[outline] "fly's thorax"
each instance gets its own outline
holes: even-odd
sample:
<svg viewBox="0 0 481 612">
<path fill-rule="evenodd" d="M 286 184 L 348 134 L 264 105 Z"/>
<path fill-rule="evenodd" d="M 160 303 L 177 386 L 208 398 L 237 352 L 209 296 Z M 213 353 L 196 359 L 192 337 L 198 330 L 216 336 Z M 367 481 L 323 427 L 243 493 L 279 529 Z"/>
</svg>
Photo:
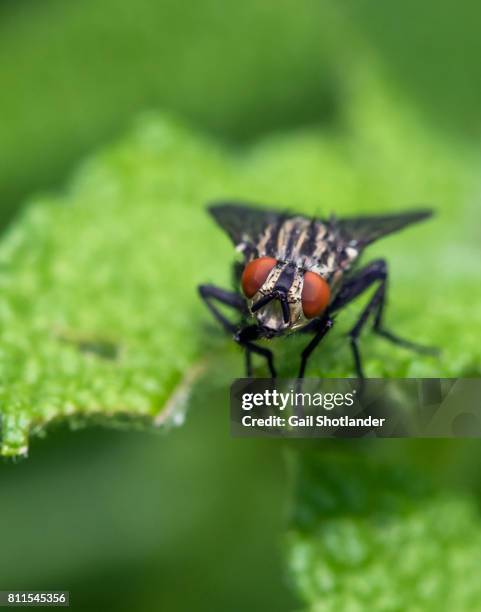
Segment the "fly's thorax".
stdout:
<svg viewBox="0 0 481 612">
<path fill-rule="evenodd" d="M 335 230 L 327 223 L 315 219 L 311 219 L 301 216 L 294 216 L 286 218 L 280 217 L 274 222 L 267 224 L 255 245 L 255 249 L 258 257 L 272 256 L 281 261 L 287 261 L 295 263 L 298 267 L 315 272 L 325 278 L 329 278 L 339 266 L 346 267 L 358 256 L 358 251 L 342 241 Z"/>
</svg>

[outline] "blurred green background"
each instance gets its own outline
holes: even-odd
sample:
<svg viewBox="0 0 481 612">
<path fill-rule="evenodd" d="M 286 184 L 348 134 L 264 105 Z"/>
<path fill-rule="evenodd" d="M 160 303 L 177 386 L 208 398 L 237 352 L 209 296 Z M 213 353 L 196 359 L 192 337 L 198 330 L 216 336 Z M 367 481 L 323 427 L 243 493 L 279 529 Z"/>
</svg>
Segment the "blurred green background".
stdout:
<svg viewBox="0 0 481 612">
<path fill-rule="evenodd" d="M 25 196 L 35 190 L 60 184 L 77 159 L 94 146 L 121 132 L 132 115 L 147 108 L 163 107 L 174 110 L 225 139 L 241 144 L 269 131 L 314 124 L 333 125 L 347 102 L 345 81 L 360 39 L 384 68 L 385 75 L 424 113 L 425 120 L 475 142 L 481 133 L 479 59 L 481 53 L 479 4 L 472 2 L 407 2 L 395 7 L 370 0 L 346 1 L 334 9 L 327 1 L 303 0 L 295 5 L 287 0 L 237 3 L 212 0 L 185 2 L 140 0 L 134 4 L 116 0 L 86 0 L 80 4 L 60 0 L 3 0 L 0 5 L 0 197 L 3 222 L 9 220 Z"/>
<path fill-rule="evenodd" d="M 481 8 L 475 2 L 406 2 L 395 5 L 367 0 L 336 5 L 318 1 L 202 2 L 86 0 L 80 4 L 60 0 L 3 0 L 0 4 L 0 226 L 10 224 L 27 196 L 40 190 L 60 188 L 79 159 L 94 148 L 122 133 L 138 112 L 159 107 L 175 113 L 240 150 L 265 134 L 312 126 L 328 131 L 342 131 L 360 53 L 382 73 L 388 85 L 403 96 L 435 133 L 446 135 L 456 146 L 477 148 L 481 131 L 481 81 L 479 74 Z M 60 429 L 32 446 L 30 460 L 0 465 L 0 589 L 70 589 L 74 608 L 129 610 L 289 610 L 298 605 L 288 585 L 281 546 L 288 486 L 281 445 L 275 441 L 230 440 L 226 421 L 218 417 L 224 391 L 221 380 L 216 388 L 202 387 L 202 410 L 192 411 L 184 427 L 162 436 L 89 429 L 72 434 Z M 469 487 L 476 488 L 477 461 L 461 460 Z M 477 445 L 453 449 L 464 457 L 477 457 Z M 440 450 L 429 445 L 426 455 Z"/>
</svg>

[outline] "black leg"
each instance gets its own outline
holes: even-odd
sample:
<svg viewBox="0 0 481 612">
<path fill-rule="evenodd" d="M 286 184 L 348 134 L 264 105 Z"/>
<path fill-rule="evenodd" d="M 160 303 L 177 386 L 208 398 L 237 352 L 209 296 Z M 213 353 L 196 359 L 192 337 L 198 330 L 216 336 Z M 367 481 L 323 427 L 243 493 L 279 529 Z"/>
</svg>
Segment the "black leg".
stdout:
<svg viewBox="0 0 481 612">
<path fill-rule="evenodd" d="M 386 283 L 382 284 L 383 294 L 381 302 L 375 316 L 373 327 L 373 331 L 377 334 L 394 343 L 402 347 L 416 351 L 420 353 L 434 355 L 439 355 L 440 351 L 436 348 L 419 344 L 400 337 L 390 331 L 385 329 L 382 322 L 386 301 L 385 297 L 386 289 Z"/>
<path fill-rule="evenodd" d="M 301 363 L 298 378 L 302 379 L 304 377 L 308 359 L 314 350 L 327 333 L 332 328 L 334 321 L 329 316 L 316 321 L 317 327 L 315 335 L 301 353 Z"/>
<path fill-rule="evenodd" d="M 251 351 L 247 349 L 245 351 L 246 377 L 248 378 L 252 378 L 252 362 Z"/>
<path fill-rule="evenodd" d="M 333 313 L 345 306 L 356 298 L 369 288 L 373 283 L 386 280 L 387 276 L 387 265 L 384 259 L 380 259 L 372 262 L 345 280 L 335 298 L 329 308 L 329 312 Z"/>
<path fill-rule="evenodd" d="M 233 334 L 236 342 L 246 349 L 246 369 L 247 377 L 252 377 L 252 362 L 251 353 L 255 353 L 263 356 L 266 360 L 270 371 L 271 377 L 276 378 L 276 373 L 274 365 L 272 352 L 268 349 L 256 345 L 253 341 L 263 337 L 262 329 L 256 325 L 251 325 L 239 330 L 237 325 L 233 323 L 226 317 L 221 312 L 212 302 L 215 300 L 223 304 L 231 307 L 235 309 L 245 316 L 247 312 L 245 301 L 243 297 L 235 292 L 229 291 L 210 285 L 201 285 L 198 289 L 200 295 L 205 302 L 208 308 L 214 317 L 222 326 L 226 332 Z"/>
<path fill-rule="evenodd" d="M 245 301 L 242 296 L 234 292 L 225 290 L 211 285 L 199 285 L 198 290 L 200 295 L 205 302 L 208 308 L 214 317 L 223 327 L 228 333 L 235 333 L 237 329 L 237 325 L 233 324 L 228 318 L 224 316 L 216 306 L 211 302 L 214 300 L 238 310 L 242 315 L 246 313 Z"/>
<path fill-rule="evenodd" d="M 358 378 L 363 379 L 364 377 L 364 373 L 358 344 L 360 334 L 370 315 L 370 314 L 381 308 L 384 302 L 384 294 L 385 280 L 381 279 L 381 283 L 370 301 L 362 312 L 357 322 L 349 332 L 350 341 L 354 359 L 355 367 Z"/>
<path fill-rule="evenodd" d="M 246 363 L 247 377 L 252 377 L 252 366 L 251 353 L 254 353 L 263 356 L 266 360 L 272 378 L 276 378 L 277 374 L 275 369 L 272 351 L 266 348 L 254 344 L 254 341 L 263 337 L 262 328 L 256 325 L 249 325 L 249 326 L 242 328 L 235 334 L 234 338 L 239 344 L 245 348 L 246 352 Z"/>
<path fill-rule="evenodd" d="M 386 292 L 388 275 L 386 262 L 382 260 L 376 260 L 361 270 L 353 277 L 347 280 L 341 288 L 329 310 L 333 312 L 343 307 L 353 300 L 375 283 L 380 283 L 370 301 L 363 310 L 357 322 L 349 333 L 356 371 L 359 378 L 364 378 L 361 358 L 358 343 L 359 336 L 370 315 L 374 313 L 373 331 L 379 335 L 401 346 L 425 353 L 437 354 L 437 350 L 430 347 L 425 347 L 399 337 L 383 327 L 383 317 L 386 300 Z"/>
</svg>

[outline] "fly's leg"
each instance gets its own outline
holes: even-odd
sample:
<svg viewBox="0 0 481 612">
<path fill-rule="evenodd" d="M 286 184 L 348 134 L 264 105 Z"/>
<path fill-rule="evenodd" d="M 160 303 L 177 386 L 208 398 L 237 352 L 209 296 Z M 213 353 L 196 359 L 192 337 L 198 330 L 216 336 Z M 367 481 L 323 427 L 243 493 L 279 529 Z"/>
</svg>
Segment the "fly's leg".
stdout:
<svg viewBox="0 0 481 612">
<path fill-rule="evenodd" d="M 375 316 L 373 327 L 373 332 L 398 345 L 405 348 L 416 351 L 422 354 L 435 355 L 439 355 L 440 351 L 438 348 L 419 344 L 401 337 L 384 328 L 382 320 L 386 303 L 385 295 L 386 291 L 386 283 L 383 286 L 383 295 L 381 303 Z"/>
<path fill-rule="evenodd" d="M 252 375 L 252 356 L 251 351 L 246 349 L 245 352 L 245 365 L 246 377 L 251 379 Z"/>
<path fill-rule="evenodd" d="M 363 379 L 364 377 L 364 372 L 359 347 L 359 336 L 371 313 L 376 312 L 383 308 L 385 291 L 384 293 L 385 282 L 384 278 L 376 291 L 373 297 L 362 312 L 357 322 L 349 332 L 350 342 L 354 360 L 355 367 L 358 378 Z M 370 285 L 366 285 L 366 289 Z"/>
<path fill-rule="evenodd" d="M 355 276 L 347 280 L 341 288 L 329 310 L 333 312 L 348 304 L 375 283 L 380 283 L 370 301 L 363 310 L 358 320 L 349 333 L 356 371 L 359 378 L 363 378 L 364 376 L 359 348 L 359 337 L 363 328 L 371 315 L 374 315 L 373 332 L 401 346 L 427 354 L 438 354 L 437 348 L 426 347 L 399 337 L 383 327 L 383 317 L 386 300 L 386 293 L 388 273 L 386 261 L 381 259 L 374 261 L 363 269 Z"/>
<path fill-rule="evenodd" d="M 316 333 L 309 343 L 304 349 L 301 354 L 301 362 L 298 377 L 300 379 L 304 378 L 306 368 L 308 360 L 312 353 L 327 333 L 332 327 L 335 322 L 328 316 L 315 321 L 315 328 L 310 327 Z"/>
<path fill-rule="evenodd" d="M 239 330 L 237 325 L 233 323 L 226 317 L 222 313 L 213 302 L 216 301 L 233 308 L 245 316 L 247 312 L 245 301 L 242 296 L 234 292 L 225 290 L 211 285 L 200 285 L 198 289 L 201 297 L 214 317 L 222 326 L 226 332 L 233 335 L 235 341 L 245 349 L 246 353 L 246 369 L 247 377 L 252 377 L 252 353 L 258 354 L 262 356 L 266 359 L 272 379 L 276 377 L 276 373 L 274 365 L 272 352 L 268 349 L 255 345 L 254 341 L 262 337 L 262 332 L 261 328 L 255 325 L 248 326 Z"/>
<path fill-rule="evenodd" d="M 246 349 L 246 374 L 248 378 L 252 377 L 252 361 L 251 354 L 254 353 L 263 356 L 266 360 L 271 377 L 275 379 L 277 375 L 275 369 L 272 351 L 264 347 L 261 347 L 255 344 L 254 341 L 263 337 L 262 329 L 257 325 L 249 325 L 249 326 L 242 328 L 235 334 L 234 339 L 240 345 Z"/>
<path fill-rule="evenodd" d="M 213 302 L 214 300 L 223 304 L 231 307 L 238 311 L 242 314 L 246 314 L 246 310 L 245 301 L 242 296 L 234 292 L 222 289 L 212 285 L 199 285 L 198 290 L 201 297 L 214 317 L 222 326 L 227 333 L 234 334 L 238 326 L 234 324 L 226 317 L 222 313 Z"/>
</svg>

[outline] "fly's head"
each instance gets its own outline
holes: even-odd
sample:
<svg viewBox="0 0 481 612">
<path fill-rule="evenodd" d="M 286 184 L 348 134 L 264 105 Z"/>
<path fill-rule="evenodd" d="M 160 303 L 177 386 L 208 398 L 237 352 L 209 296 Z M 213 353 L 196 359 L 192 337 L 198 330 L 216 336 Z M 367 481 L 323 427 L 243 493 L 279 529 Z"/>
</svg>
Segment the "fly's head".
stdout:
<svg viewBox="0 0 481 612">
<path fill-rule="evenodd" d="M 266 337 L 278 335 L 299 329 L 307 324 L 312 319 L 322 314 L 329 304 L 330 296 L 330 287 L 326 280 L 314 272 L 297 267 L 293 262 L 282 262 L 270 257 L 261 257 L 252 260 L 245 265 L 241 280 L 242 289 L 247 299 L 250 313 L 256 318 L 259 325 L 264 328 Z"/>
</svg>

